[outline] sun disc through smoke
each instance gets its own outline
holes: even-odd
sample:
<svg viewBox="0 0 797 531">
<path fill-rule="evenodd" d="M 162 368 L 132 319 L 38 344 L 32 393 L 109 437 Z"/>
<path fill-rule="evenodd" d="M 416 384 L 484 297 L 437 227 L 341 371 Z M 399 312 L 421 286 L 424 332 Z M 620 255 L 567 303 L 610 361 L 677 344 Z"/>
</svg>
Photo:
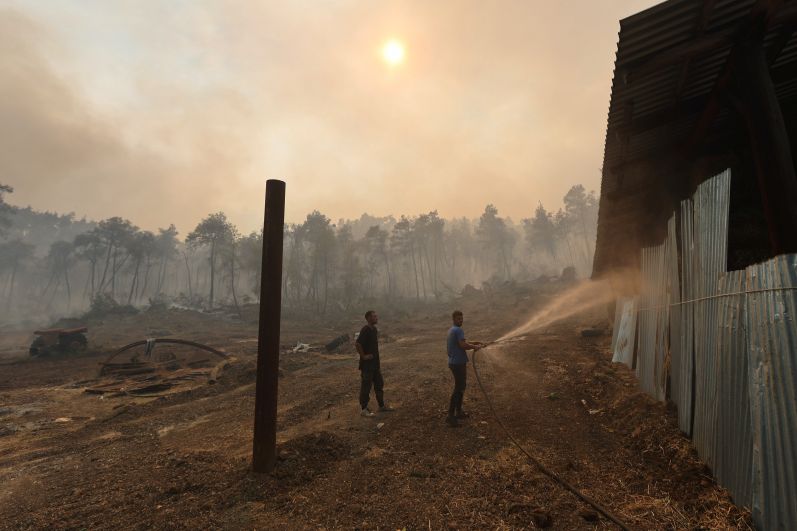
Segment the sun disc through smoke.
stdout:
<svg viewBox="0 0 797 531">
<path fill-rule="evenodd" d="M 404 61 L 405 51 L 403 44 L 400 41 L 392 39 L 385 43 L 382 49 L 382 56 L 386 63 L 392 66 L 396 66 L 400 64 Z"/>
</svg>

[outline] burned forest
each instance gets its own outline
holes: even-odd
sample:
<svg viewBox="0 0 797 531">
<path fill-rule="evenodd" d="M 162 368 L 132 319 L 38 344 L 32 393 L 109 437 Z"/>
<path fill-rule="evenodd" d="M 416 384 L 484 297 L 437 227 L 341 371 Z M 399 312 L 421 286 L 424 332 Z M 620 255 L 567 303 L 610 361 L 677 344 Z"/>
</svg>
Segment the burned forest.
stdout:
<svg viewBox="0 0 797 531">
<path fill-rule="evenodd" d="M 408 310 L 421 302 L 449 300 L 466 286 L 472 288 L 560 275 L 568 267 L 573 278 L 588 276 L 591 266 L 597 222 L 597 197 L 580 185 L 573 185 L 556 211 L 547 211 L 542 204 L 517 222 L 502 216 L 494 205 L 487 205 L 480 217 L 445 220 L 434 211 L 425 214 L 378 217 L 364 214 L 353 220 L 341 219 L 336 222 L 317 210 L 307 214 L 304 222 L 285 225 L 283 299 L 287 311 L 322 315 L 348 312 L 367 304 L 387 303 Z M 260 290 L 262 229 L 243 234 L 222 212 L 209 214 L 182 235 L 174 225 L 152 231 L 138 228 L 135 223 L 116 215 L 96 222 L 67 215 L 8 205 L 13 189 L 4 185 L 3 224 L 0 258 L 4 323 L 28 321 L 39 327 L 47 321 L 84 316 L 100 319 L 104 313 L 134 312 L 154 306 L 210 311 L 225 308 L 239 313 L 241 305 L 257 302 Z"/>
</svg>

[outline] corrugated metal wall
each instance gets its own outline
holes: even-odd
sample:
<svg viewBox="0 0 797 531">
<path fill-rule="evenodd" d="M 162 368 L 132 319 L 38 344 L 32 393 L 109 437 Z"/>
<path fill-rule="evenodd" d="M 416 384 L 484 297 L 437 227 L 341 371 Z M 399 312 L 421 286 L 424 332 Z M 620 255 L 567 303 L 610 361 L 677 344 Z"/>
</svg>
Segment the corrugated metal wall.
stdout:
<svg viewBox="0 0 797 531">
<path fill-rule="evenodd" d="M 671 399 L 678 407 L 679 426 L 691 437 L 702 459 L 711 467 L 719 482 L 729 490 L 737 503 L 752 508 L 756 525 L 762 529 L 797 529 L 797 320 L 797 255 L 781 256 L 743 271 L 726 272 L 730 171 L 702 183 L 691 200 L 683 201 L 668 225 L 668 237 L 660 247 L 642 249 L 642 291 L 636 301 L 624 301 L 616 316 L 615 360 L 631 364 L 632 355 L 618 350 L 621 340 L 635 345 L 637 374 L 642 388 L 653 397 L 664 401 L 668 377 Z M 639 325 L 634 342 L 633 317 L 629 315 L 635 305 Z"/>
<path fill-rule="evenodd" d="M 754 518 L 764 523 L 766 529 L 797 529 L 797 324 L 794 319 L 797 305 L 797 255 L 779 256 L 760 265 L 748 267 L 746 271 L 746 287 L 751 293 L 746 294 L 746 310 L 747 348 L 753 447 L 752 474 L 754 481 L 752 494 Z M 773 290 L 756 293 L 757 290 Z M 786 290 L 774 288 L 791 288 Z"/>
</svg>

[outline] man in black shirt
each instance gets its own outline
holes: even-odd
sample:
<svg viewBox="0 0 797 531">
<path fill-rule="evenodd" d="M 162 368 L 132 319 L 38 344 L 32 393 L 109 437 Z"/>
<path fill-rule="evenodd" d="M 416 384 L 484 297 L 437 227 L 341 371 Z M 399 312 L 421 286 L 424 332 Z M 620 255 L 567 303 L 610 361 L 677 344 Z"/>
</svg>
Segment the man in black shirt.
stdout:
<svg viewBox="0 0 797 531">
<path fill-rule="evenodd" d="M 362 410 L 360 415 L 368 417 L 375 415 L 368 408 L 371 388 L 373 385 L 380 411 L 393 411 L 390 407 L 385 405 L 383 393 L 384 380 L 381 374 L 378 341 L 378 332 L 376 326 L 378 322 L 378 316 L 375 311 L 370 310 L 364 315 L 368 324 L 362 328 L 355 343 L 359 356 L 359 369 L 361 373 L 361 386 L 359 400 Z"/>
</svg>

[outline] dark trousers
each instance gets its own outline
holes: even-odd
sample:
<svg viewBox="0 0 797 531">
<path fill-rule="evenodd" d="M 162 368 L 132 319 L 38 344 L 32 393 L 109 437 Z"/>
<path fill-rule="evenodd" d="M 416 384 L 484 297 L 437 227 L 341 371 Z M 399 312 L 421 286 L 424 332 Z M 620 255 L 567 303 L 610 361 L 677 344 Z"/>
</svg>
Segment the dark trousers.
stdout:
<svg viewBox="0 0 797 531">
<path fill-rule="evenodd" d="M 454 389 L 451 396 L 448 416 L 454 416 L 456 412 L 462 411 L 462 407 L 467 378 L 467 364 L 450 364 L 449 367 L 454 377 Z"/>
<path fill-rule="evenodd" d="M 384 405 L 384 400 L 383 389 L 384 383 L 380 368 L 378 367 L 373 368 L 369 367 L 365 367 L 361 369 L 361 386 L 359 400 L 361 408 L 365 409 L 368 406 L 372 385 L 374 389 L 377 401 L 380 407 Z"/>
</svg>

